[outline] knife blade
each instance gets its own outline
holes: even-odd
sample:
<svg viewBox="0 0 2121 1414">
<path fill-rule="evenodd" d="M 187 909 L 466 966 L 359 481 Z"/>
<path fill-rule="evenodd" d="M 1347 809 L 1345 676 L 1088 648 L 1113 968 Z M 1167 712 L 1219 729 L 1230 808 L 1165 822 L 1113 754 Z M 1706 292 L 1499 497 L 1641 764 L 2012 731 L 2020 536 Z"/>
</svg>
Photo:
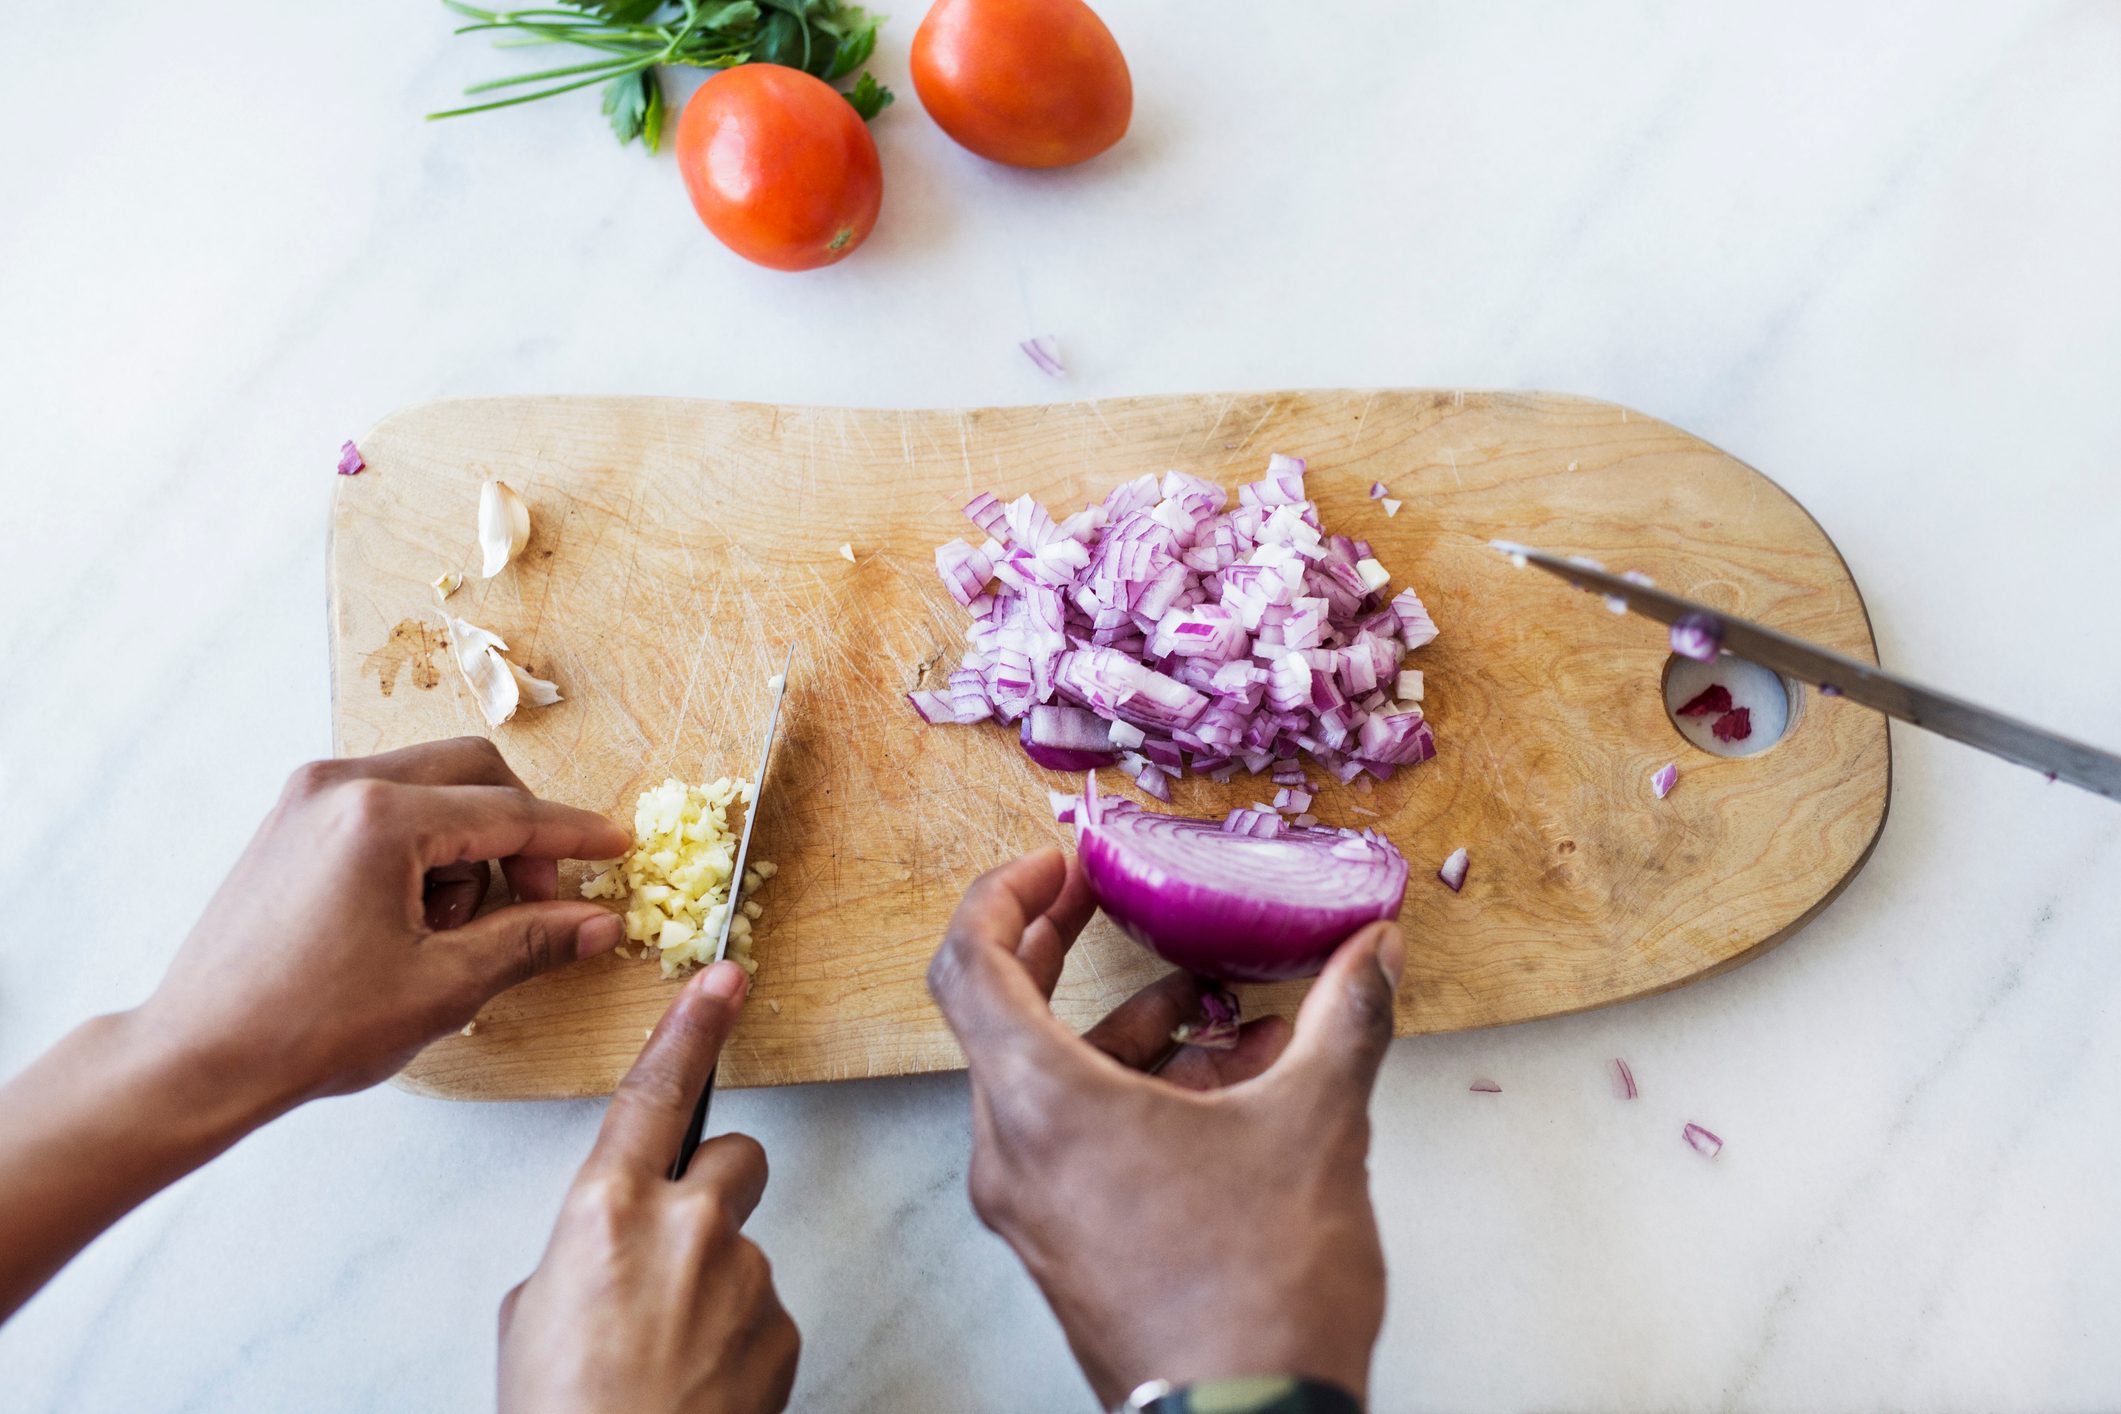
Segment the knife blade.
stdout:
<svg viewBox="0 0 2121 1414">
<path fill-rule="evenodd" d="M 796 648 L 791 643 L 783 669 L 774 682 L 772 704 L 758 763 L 752 779 L 753 790 L 729 881 L 729 903 L 718 935 L 713 962 L 725 959 L 732 927 L 741 902 L 741 891 L 750 845 L 762 802 L 764 786 Z M 668 1175 L 674 1181 L 683 1177 L 699 1145 L 709 1113 L 719 1066 L 711 1067 Z"/>
<path fill-rule="evenodd" d="M 737 914 L 740 890 L 768 769 L 795 650 L 791 643 L 782 671 L 778 676 L 760 756 L 753 777 L 753 796 L 748 808 L 731 877 L 730 904 L 718 937 L 713 959 L 718 962 L 725 957 L 732 925 Z"/>
<path fill-rule="evenodd" d="M 1568 558 L 1512 542 L 1494 540 L 1492 547 L 1516 560 L 1537 567 L 1573 585 L 1626 603 L 1627 610 L 1667 625 L 1689 615 L 1704 615 L 1720 627 L 1723 650 L 1844 699 L 2121 802 L 2121 757 L 1907 679 L 1873 665 L 1762 625 Z"/>
</svg>

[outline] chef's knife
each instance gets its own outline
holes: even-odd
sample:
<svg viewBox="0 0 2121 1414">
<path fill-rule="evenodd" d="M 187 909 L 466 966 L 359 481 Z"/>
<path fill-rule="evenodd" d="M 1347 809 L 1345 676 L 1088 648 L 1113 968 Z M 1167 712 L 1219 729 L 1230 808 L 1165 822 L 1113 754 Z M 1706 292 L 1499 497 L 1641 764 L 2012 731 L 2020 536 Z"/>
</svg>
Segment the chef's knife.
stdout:
<svg viewBox="0 0 2121 1414">
<path fill-rule="evenodd" d="M 1569 558 L 1505 541 L 1494 541 L 1491 545 L 1515 561 L 1535 565 L 1579 588 L 1594 591 L 1640 615 L 1668 625 L 1687 618 L 1719 637 L 1723 651 L 1820 688 L 1822 694 L 1843 698 L 2121 802 L 2121 757 L 1907 680 L 1865 662 Z"/>
<path fill-rule="evenodd" d="M 712 961 L 719 962 L 726 956 L 731 930 L 741 903 L 741 892 L 753 831 L 759 817 L 765 781 L 794 655 L 792 643 L 781 673 L 773 680 L 771 708 L 758 764 L 753 776 L 753 789 L 729 882 L 729 903 L 719 933 Z M 682 1178 L 701 1140 L 711 1104 L 718 1065 L 710 1071 L 669 1174 L 673 1180 Z"/>
</svg>

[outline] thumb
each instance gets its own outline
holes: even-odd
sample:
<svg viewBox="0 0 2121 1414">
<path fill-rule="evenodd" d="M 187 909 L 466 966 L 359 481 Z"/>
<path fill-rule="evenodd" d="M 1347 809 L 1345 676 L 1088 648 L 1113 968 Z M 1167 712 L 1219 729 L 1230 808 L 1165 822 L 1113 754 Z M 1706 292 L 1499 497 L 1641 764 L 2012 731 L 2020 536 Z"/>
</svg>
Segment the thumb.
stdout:
<svg viewBox="0 0 2121 1414">
<path fill-rule="evenodd" d="M 545 901 L 516 904 L 497 910 L 455 929 L 430 935 L 425 947 L 446 950 L 473 980 L 483 999 L 546 972 L 615 947 L 623 935 L 622 918 L 597 903 L 586 901 Z"/>
<path fill-rule="evenodd" d="M 1310 1086 L 1329 1099 L 1348 1099 L 1365 1106 L 1393 1031 L 1394 998 L 1404 963 L 1404 941 L 1396 923 L 1385 921 L 1366 926 L 1340 945 L 1299 1007 L 1290 1044 L 1273 1069 Z"/>
</svg>

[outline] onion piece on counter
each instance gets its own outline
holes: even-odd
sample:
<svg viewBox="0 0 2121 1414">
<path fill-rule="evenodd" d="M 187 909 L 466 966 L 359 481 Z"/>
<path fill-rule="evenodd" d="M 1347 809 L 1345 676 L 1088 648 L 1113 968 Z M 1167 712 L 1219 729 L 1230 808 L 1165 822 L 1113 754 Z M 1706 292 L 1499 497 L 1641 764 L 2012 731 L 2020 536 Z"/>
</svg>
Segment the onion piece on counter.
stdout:
<svg viewBox="0 0 2121 1414">
<path fill-rule="evenodd" d="M 1474 1080 L 1468 1090 L 1473 1093 L 1496 1094 L 1502 1093 L 1502 1087 L 1496 1082 L 1491 1079 L 1482 1078 Z"/>
<path fill-rule="evenodd" d="M 1407 881 L 1408 865 L 1397 849 L 1376 833 L 1293 827 L 1269 811 L 1235 812 L 1224 822 L 1163 815 L 1099 795 L 1094 776 L 1088 776 L 1076 820 L 1079 856 L 1097 903 L 1130 937 L 1176 966 L 1220 982 L 1271 982 L 1313 975 L 1346 937 L 1367 922 L 1397 917 Z"/>
<path fill-rule="evenodd" d="M 1048 789 L 1048 794 L 1055 820 L 1059 823 L 1074 823 L 1080 804 L 1080 796 Z"/>
<path fill-rule="evenodd" d="M 342 476 L 349 476 L 358 474 L 366 468 L 365 460 L 354 441 L 348 440 L 343 443 L 337 466 L 337 473 Z"/>
<path fill-rule="evenodd" d="M 1676 763 L 1668 763 L 1654 773 L 1650 779 L 1655 798 L 1662 799 L 1668 796 L 1676 783 L 1678 772 Z"/>
<path fill-rule="evenodd" d="M 1638 1097 L 1638 1090 L 1631 1068 L 1623 1058 L 1613 1058 L 1610 1063 L 1616 1098 L 1632 1100 Z"/>
<path fill-rule="evenodd" d="M 1691 612 L 1681 616 L 1670 625 L 1669 642 L 1673 653 L 1702 662 L 1714 662 L 1720 653 L 1723 634 L 1722 622 L 1710 614 Z"/>
<path fill-rule="evenodd" d="M 1369 492 L 1370 498 L 1374 500 L 1384 499 L 1389 493 L 1387 488 L 1380 482 L 1373 482 Z"/>
<path fill-rule="evenodd" d="M 1041 335 L 1021 342 L 1019 347 L 1040 371 L 1055 379 L 1065 376 L 1066 371 L 1056 339 L 1050 335 Z"/>
<path fill-rule="evenodd" d="M 1469 853 L 1463 846 L 1454 850 L 1439 869 L 1437 877 L 1455 892 L 1461 892 L 1469 871 Z"/>
<path fill-rule="evenodd" d="M 1721 1138 L 1705 1128 L 1693 1122 L 1689 1122 L 1683 1128 L 1682 1135 L 1686 1142 L 1699 1153 L 1713 1159 L 1719 1155 L 1725 1143 Z"/>
</svg>

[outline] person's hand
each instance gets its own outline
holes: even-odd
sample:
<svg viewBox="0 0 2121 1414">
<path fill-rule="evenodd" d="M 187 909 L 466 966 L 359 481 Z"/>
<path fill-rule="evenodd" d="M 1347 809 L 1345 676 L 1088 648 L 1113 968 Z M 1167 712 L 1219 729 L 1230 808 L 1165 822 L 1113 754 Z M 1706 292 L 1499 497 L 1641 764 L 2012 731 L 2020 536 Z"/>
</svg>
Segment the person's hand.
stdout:
<svg viewBox="0 0 2121 1414">
<path fill-rule="evenodd" d="M 759 1201 L 768 1177 L 764 1151 L 747 1135 L 725 1134 L 701 1144 L 681 1180 L 667 1178 L 695 1104 L 742 1004 L 747 982 L 741 967 L 725 960 L 698 973 L 681 991 L 614 1095 L 596 1143 L 567 1198 L 539 1267 L 503 1300 L 500 1315 L 499 1409 L 505 1414 L 753 1414 L 784 1409 L 801 1347 L 797 1329 L 773 1290 L 768 1260 L 739 1230 Z"/>
<path fill-rule="evenodd" d="M 1069 948 L 1094 907 L 1077 862 L 1050 849 L 993 870 L 968 889 L 929 971 L 929 985 L 970 1061 L 974 1138 L 969 1187 L 975 1212 L 1017 1252 L 1051 1305 L 1096 1394 L 1109 1409 L 1153 1377 L 1180 1383 L 1256 1374 L 1296 1374 L 1337 1384 L 1362 1399 L 1384 1310 L 1385 1268 L 1367 1184 L 1368 1099 L 1392 1029 L 1392 1001 L 1405 954 L 1397 925 L 1372 924 L 1342 944 L 1304 1001 L 1293 1028 L 1276 1016 L 1246 1023 L 1233 1050 L 1171 1049 L 1174 1027 L 1198 1019 L 1198 983 L 1178 972 L 1142 990 L 1079 1039 L 1053 1015 L 1048 1002 Z"/>
<path fill-rule="evenodd" d="M 553 901 L 559 858 L 615 858 L 631 844 L 626 829 L 591 812 L 538 799 L 525 788 L 490 741 L 475 737 L 427 744 L 374 757 L 317 762 L 299 769 L 174 959 L 163 982 L 130 1022 L 267 1115 L 312 1096 L 357 1090 L 387 1078 L 424 1045 L 464 1025 L 491 996 L 536 974 L 616 945 L 623 921 L 592 901 Z M 496 858 L 517 902 L 475 919 Z"/>
</svg>

